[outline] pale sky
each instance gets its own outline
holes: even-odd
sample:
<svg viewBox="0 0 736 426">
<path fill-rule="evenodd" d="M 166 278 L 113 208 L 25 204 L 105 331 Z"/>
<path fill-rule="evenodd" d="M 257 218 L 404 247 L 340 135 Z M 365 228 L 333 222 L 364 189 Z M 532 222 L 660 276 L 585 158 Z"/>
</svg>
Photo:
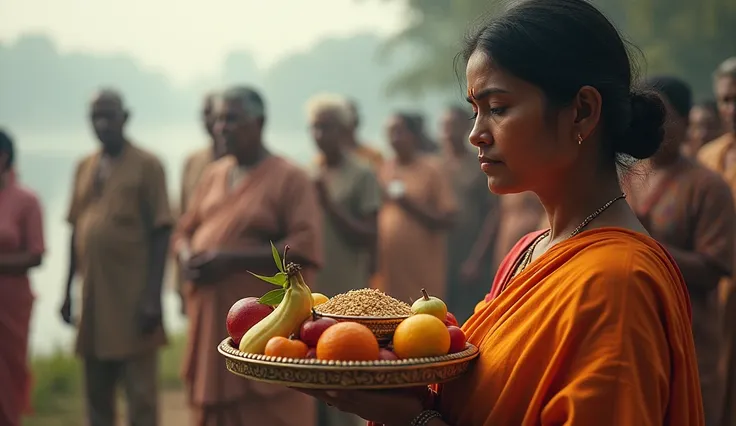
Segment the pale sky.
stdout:
<svg viewBox="0 0 736 426">
<path fill-rule="evenodd" d="M 402 1 L 394 0 L 120 0 L 0 0 L 0 40 L 9 42 L 25 32 L 43 33 L 51 36 L 62 51 L 126 52 L 131 54 L 147 67 L 162 71 L 180 84 L 217 70 L 228 52 L 235 49 L 246 49 L 252 52 L 260 66 L 267 66 L 285 55 L 308 48 L 324 37 L 349 35 L 367 31 L 388 35 L 400 29 L 406 17 L 403 13 Z"/>
</svg>

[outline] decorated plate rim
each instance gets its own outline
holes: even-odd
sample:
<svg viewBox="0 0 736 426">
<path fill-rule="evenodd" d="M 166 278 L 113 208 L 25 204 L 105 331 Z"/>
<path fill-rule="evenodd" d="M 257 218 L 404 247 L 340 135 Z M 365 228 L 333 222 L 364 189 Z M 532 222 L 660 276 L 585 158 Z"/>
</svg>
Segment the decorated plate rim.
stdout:
<svg viewBox="0 0 736 426">
<path fill-rule="evenodd" d="M 417 368 L 428 368 L 465 362 L 475 359 L 479 354 L 478 348 L 470 343 L 466 343 L 466 349 L 460 352 L 441 356 L 421 358 L 413 358 L 398 360 L 352 361 L 328 361 L 313 359 L 300 359 L 276 357 L 245 353 L 231 346 L 231 338 L 227 337 L 218 346 L 218 351 L 224 356 L 234 361 L 251 363 L 274 367 L 282 367 L 304 369 L 343 370 L 347 368 L 352 370 L 359 369 L 368 371 L 383 370 L 404 370 L 408 367 Z"/>
</svg>

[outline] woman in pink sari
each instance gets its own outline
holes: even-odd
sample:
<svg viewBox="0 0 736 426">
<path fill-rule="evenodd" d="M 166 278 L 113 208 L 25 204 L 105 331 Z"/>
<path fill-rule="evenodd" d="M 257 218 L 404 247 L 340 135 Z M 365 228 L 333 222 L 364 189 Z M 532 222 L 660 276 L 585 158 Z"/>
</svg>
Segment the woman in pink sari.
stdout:
<svg viewBox="0 0 736 426">
<path fill-rule="evenodd" d="M 13 170 L 14 152 L 13 143 L 9 135 L 0 129 L 0 390 L 0 425 L 20 426 L 22 413 L 29 405 L 30 377 L 27 364 L 27 348 L 33 296 L 27 274 L 29 269 L 40 265 L 44 249 L 41 208 L 38 200 L 34 193 L 18 184 Z"/>
</svg>

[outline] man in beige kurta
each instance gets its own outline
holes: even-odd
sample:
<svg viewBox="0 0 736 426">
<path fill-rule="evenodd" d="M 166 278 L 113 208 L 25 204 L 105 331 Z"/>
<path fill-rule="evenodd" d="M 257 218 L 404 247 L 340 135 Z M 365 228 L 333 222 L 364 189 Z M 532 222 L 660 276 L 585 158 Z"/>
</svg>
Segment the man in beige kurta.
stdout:
<svg viewBox="0 0 736 426">
<path fill-rule="evenodd" d="M 92 122 L 98 137 L 102 143 L 102 150 L 84 158 L 77 167 L 67 222 L 73 227 L 73 247 L 65 302 L 62 311 L 64 320 L 71 323 L 71 305 L 70 288 L 73 276 L 78 273 L 83 283 L 81 313 L 76 348 L 83 359 L 89 421 L 92 426 L 109 426 L 115 423 L 116 388 L 121 381 L 125 388 L 131 424 L 145 426 L 157 425 L 157 349 L 166 342 L 161 320 L 161 286 L 172 220 L 162 164 L 154 155 L 130 143 L 123 135 L 123 126 L 127 115 L 118 93 L 106 91 L 97 95 L 92 104 Z"/>
<path fill-rule="evenodd" d="M 213 132 L 214 123 L 213 106 L 215 95 L 211 93 L 205 97 L 202 112 L 202 117 L 205 130 L 209 137 L 209 142 L 207 146 L 191 153 L 185 161 L 181 183 L 179 209 L 180 215 L 184 214 L 196 187 L 199 182 L 204 171 L 214 160 L 221 158 L 224 154 L 224 147 L 216 142 Z M 185 313 L 183 295 L 183 287 L 185 280 L 181 275 L 179 268 L 174 268 L 175 282 L 182 301 L 182 312 Z"/>
<path fill-rule="evenodd" d="M 232 304 L 243 297 L 260 297 L 274 287 L 252 276 L 248 272 L 271 275 L 277 271 L 271 253 L 270 240 L 281 249 L 287 244 L 291 247 L 288 259 L 304 266 L 303 275 L 308 286 L 314 282 L 314 268 L 321 264 L 322 252 L 320 211 L 314 186 L 306 173 L 286 160 L 270 153 L 263 145 L 261 137 L 264 120 L 263 101 L 255 91 L 247 88 L 236 87 L 225 91 L 215 104 L 216 135 L 226 143 L 228 155 L 213 163 L 206 169 L 184 216 L 179 222 L 174 243 L 184 270 L 189 280 L 185 288 L 189 318 L 188 341 L 183 369 L 184 379 L 195 426 L 243 426 L 258 425 L 281 426 L 311 426 L 314 422 L 314 401 L 306 395 L 280 386 L 248 381 L 227 372 L 222 358 L 216 351 L 217 346 L 227 335 L 225 318 Z"/>
<path fill-rule="evenodd" d="M 716 71 L 714 78 L 714 91 L 725 134 L 702 147 L 698 155 L 698 160 L 707 167 L 719 173 L 730 186 L 733 196 L 736 197 L 736 57 L 732 57 L 724 62 Z M 724 346 L 725 350 L 724 358 L 726 381 L 726 393 L 724 405 L 723 426 L 736 426 L 736 294 L 732 280 L 721 281 L 721 303 L 723 307 L 725 338 Z"/>
<path fill-rule="evenodd" d="M 307 105 L 307 113 L 311 134 L 321 154 L 315 175 L 315 183 L 323 217 L 324 258 L 329 259 L 318 272 L 316 282 L 320 291 L 330 297 L 350 290 L 368 287 L 370 277 L 372 273 L 372 257 L 375 250 L 377 234 L 376 220 L 382 197 L 381 190 L 370 163 L 362 159 L 344 142 L 352 133 L 352 112 L 346 99 L 337 95 L 319 95 L 312 98 Z M 318 405 L 318 426 L 363 426 L 366 422 L 354 415 L 331 408 L 322 402 Z"/>
</svg>

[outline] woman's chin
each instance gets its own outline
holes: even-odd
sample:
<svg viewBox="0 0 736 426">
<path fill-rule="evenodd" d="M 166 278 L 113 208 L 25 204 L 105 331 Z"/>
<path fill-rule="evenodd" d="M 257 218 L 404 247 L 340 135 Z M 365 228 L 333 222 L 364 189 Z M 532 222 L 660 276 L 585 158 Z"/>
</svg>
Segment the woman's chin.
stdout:
<svg viewBox="0 0 736 426">
<path fill-rule="evenodd" d="M 488 176 L 488 187 L 490 191 L 494 194 L 498 195 L 502 195 L 518 193 L 523 191 L 518 189 L 517 187 L 507 180 L 497 176 Z"/>
</svg>

